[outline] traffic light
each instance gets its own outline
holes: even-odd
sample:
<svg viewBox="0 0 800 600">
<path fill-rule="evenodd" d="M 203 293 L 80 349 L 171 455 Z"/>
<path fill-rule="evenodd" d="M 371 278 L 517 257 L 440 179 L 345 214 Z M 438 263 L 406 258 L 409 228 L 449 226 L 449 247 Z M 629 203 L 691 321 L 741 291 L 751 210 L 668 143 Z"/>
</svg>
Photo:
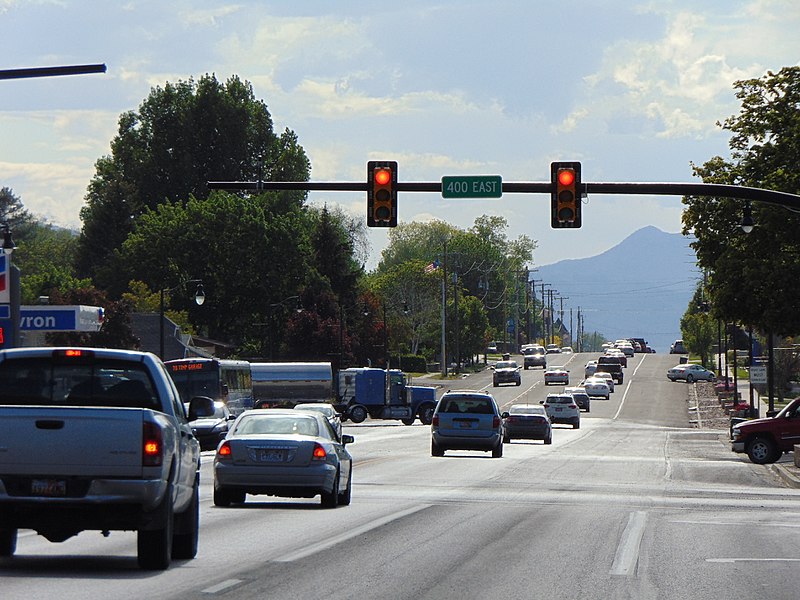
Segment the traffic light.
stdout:
<svg viewBox="0 0 800 600">
<path fill-rule="evenodd" d="M 581 194 L 580 190 L 581 174 L 581 162 L 552 162 L 551 167 L 551 224 L 552 228 L 581 228 Z"/>
<path fill-rule="evenodd" d="M 367 223 L 369 227 L 397 227 L 397 161 L 368 161 L 367 168 Z"/>
</svg>

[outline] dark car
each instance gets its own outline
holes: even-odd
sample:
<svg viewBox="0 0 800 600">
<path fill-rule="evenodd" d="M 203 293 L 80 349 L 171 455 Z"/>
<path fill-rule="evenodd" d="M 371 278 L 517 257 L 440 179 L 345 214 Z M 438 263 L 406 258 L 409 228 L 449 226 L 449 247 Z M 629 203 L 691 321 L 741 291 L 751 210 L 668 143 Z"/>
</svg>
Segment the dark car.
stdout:
<svg viewBox="0 0 800 600">
<path fill-rule="evenodd" d="M 670 348 L 670 354 L 687 354 L 688 352 L 685 347 L 683 340 L 679 339 L 674 341 Z"/>
<path fill-rule="evenodd" d="M 495 400 L 491 394 L 475 391 L 449 391 L 440 398 L 433 415 L 431 427 L 432 434 L 431 451 L 432 456 L 441 457 L 446 450 L 474 450 L 491 451 L 494 458 L 500 458 L 503 454 L 503 432 L 502 420 Z"/>
<path fill-rule="evenodd" d="M 212 450 L 216 449 L 219 442 L 224 439 L 235 417 L 223 401 L 214 401 L 214 414 L 210 416 L 202 418 L 189 422 L 195 436 L 199 441 L 201 446 L 201 450 Z"/>
<path fill-rule="evenodd" d="M 491 368 L 494 370 L 493 381 L 493 386 L 496 387 L 504 383 L 512 383 L 518 386 L 521 385 L 521 377 L 519 365 L 516 361 L 508 360 L 499 361 Z"/>
<path fill-rule="evenodd" d="M 619 384 L 623 384 L 623 369 L 619 362 L 606 362 L 602 359 L 606 357 L 600 357 L 595 373 L 603 373 L 601 372 L 609 373 L 612 377 L 615 383 Z"/>
<path fill-rule="evenodd" d="M 545 347 L 540 346 L 533 346 L 527 347 L 523 350 L 523 361 L 524 369 L 527 370 L 528 368 L 539 367 L 546 369 L 547 364 Z"/>
<path fill-rule="evenodd" d="M 552 427 L 544 406 L 528 404 L 512 405 L 508 412 L 502 413 L 504 434 L 503 443 L 510 443 L 512 439 L 541 439 L 546 444 L 552 444 Z"/>
</svg>

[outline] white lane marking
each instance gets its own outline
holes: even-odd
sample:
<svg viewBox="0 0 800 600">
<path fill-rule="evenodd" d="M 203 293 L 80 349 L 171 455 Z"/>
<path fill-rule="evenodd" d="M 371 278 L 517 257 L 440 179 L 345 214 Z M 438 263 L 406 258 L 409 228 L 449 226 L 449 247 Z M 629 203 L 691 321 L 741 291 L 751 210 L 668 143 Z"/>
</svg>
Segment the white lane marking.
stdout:
<svg viewBox="0 0 800 600">
<path fill-rule="evenodd" d="M 631 383 L 630 379 L 627 379 L 627 384 L 626 384 L 622 399 L 617 411 L 612 420 L 616 420 L 621 412 L 625 402 Z M 632 376 L 635 376 L 641 366 L 644 362 L 646 355 L 644 355 L 639 363 L 636 367 L 634 371 Z"/>
<path fill-rule="evenodd" d="M 647 516 L 646 511 L 637 511 L 629 514 L 629 519 L 619 544 L 617 550 L 610 572 L 611 575 L 618 575 L 627 576 L 634 570 L 638 559 L 640 543 L 644 532 Z"/>
<path fill-rule="evenodd" d="M 717 563 L 727 563 L 732 564 L 738 562 L 800 562 L 800 558 L 718 558 L 716 559 L 706 559 L 706 562 Z"/>
<path fill-rule="evenodd" d="M 368 532 L 372 530 L 409 515 L 416 513 L 429 507 L 429 505 L 421 505 L 390 514 L 359 527 L 352 529 L 337 536 L 332 537 L 323 542 L 313 541 L 306 547 L 274 559 L 277 562 L 290 562 L 295 561 L 328 549 L 338 544 Z"/>
<path fill-rule="evenodd" d="M 239 584 L 243 581 L 239 579 L 230 579 L 222 582 L 214 586 L 205 589 L 201 591 L 201 593 L 208 594 L 215 594 L 222 591 Z"/>
</svg>

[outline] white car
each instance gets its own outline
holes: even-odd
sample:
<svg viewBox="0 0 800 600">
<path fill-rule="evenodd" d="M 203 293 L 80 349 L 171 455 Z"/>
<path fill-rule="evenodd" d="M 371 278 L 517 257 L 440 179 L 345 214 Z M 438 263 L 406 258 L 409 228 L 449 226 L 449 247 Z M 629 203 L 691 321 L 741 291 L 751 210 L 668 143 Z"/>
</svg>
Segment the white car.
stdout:
<svg viewBox="0 0 800 600">
<path fill-rule="evenodd" d="M 593 377 L 586 378 L 579 386 L 586 388 L 586 393 L 590 396 L 600 396 L 609 399 L 610 395 L 610 389 L 606 379 Z"/>
<path fill-rule="evenodd" d="M 577 404 L 572 396 L 568 394 L 548 394 L 545 400 L 540 401 L 544 406 L 551 423 L 562 423 L 571 424 L 574 430 L 580 428 L 580 411 Z"/>
<path fill-rule="evenodd" d="M 586 363 L 584 376 L 587 377 L 594 375 L 598 364 L 598 360 L 592 360 Z"/>
<path fill-rule="evenodd" d="M 596 371 L 592 377 L 597 378 L 603 378 L 606 382 L 609 388 L 610 393 L 613 393 L 615 390 L 615 383 L 612 374 L 607 372 L 598 372 Z"/>
<path fill-rule="evenodd" d="M 681 380 L 685 380 L 689 383 L 702 380 L 707 381 L 714 381 L 716 376 L 715 373 L 698 364 L 689 363 L 687 364 L 680 364 L 672 368 L 667 371 L 667 377 L 672 381 Z"/>
<path fill-rule="evenodd" d="M 561 367 L 550 367 L 545 370 L 544 375 L 544 385 L 556 384 L 569 385 L 569 371 Z"/>
<path fill-rule="evenodd" d="M 628 342 L 626 343 L 619 343 L 615 344 L 615 347 L 620 350 L 628 357 L 633 357 L 635 353 L 633 346 Z"/>
</svg>

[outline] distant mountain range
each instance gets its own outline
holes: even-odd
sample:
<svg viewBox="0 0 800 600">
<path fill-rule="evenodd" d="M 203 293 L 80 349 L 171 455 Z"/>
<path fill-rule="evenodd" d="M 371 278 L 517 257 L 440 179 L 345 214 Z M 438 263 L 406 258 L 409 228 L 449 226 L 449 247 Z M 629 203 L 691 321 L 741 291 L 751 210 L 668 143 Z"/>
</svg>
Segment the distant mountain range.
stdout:
<svg viewBox="0 0 800 600">
<path fill-rule="evenodd" d="M 531 276 L 536 282 L 534 286 L 538 300 L 542 297 L 542 280 L 547 300 L 550 290 L 557 290 L 554 298 L 563 297 L 563 323 L 574 332 L 579 308 L 584 320 L 584 333 L 588 335 L 595 331 L 612 341 L 619 338 L 642 337 L 658 352 L 668 352 L 671 342 L 681 337 L 680 321 L 702 275 L 696 265 L 696 256 L 689 244 L 692 240 L 678 233 L 666 233 L 651 225 L 633 233 L 619 244 L 601 254 L 583 259 L 572 259 L 538 267 Z M 554 300 L 553 305 L 556 317 L 560 316 L 561 300 Z"/>
</svg>

